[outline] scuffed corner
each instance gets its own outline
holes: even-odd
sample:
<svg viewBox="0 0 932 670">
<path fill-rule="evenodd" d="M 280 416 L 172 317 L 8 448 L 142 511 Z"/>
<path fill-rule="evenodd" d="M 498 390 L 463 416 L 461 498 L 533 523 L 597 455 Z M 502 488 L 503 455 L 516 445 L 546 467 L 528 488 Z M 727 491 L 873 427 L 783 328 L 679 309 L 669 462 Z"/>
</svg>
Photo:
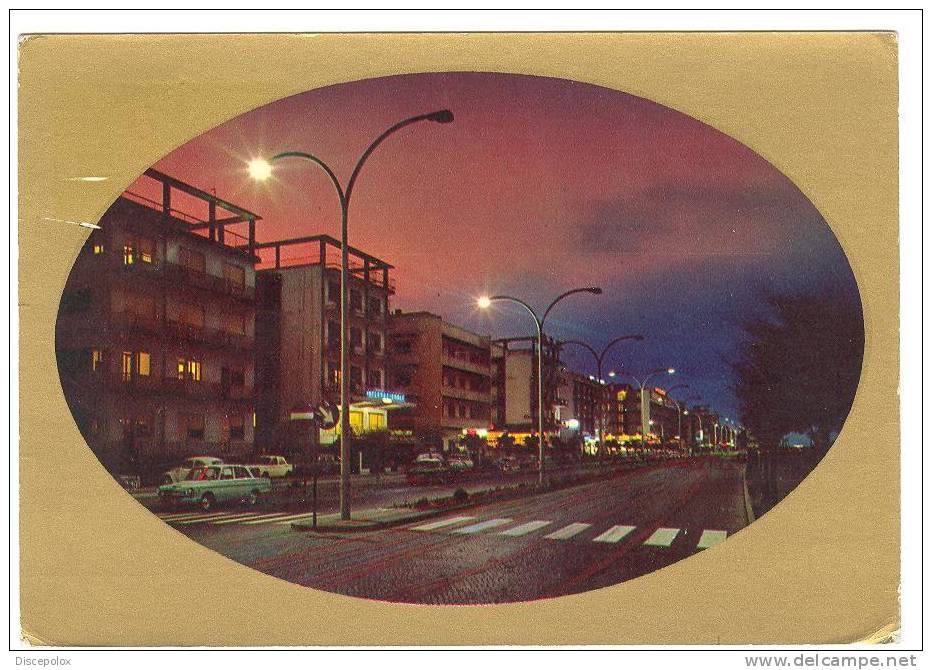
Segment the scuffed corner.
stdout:
<svg viewBox="0 0 932 670">
<path fill-rule="evenodd" d="M 20 639 L 30 647 L 42 647 L 53 646 L 52 642 L 44 639 L 38 635 L 30 632 L 24 628 L 21 628 L 20 635 Z"/>
</svg>

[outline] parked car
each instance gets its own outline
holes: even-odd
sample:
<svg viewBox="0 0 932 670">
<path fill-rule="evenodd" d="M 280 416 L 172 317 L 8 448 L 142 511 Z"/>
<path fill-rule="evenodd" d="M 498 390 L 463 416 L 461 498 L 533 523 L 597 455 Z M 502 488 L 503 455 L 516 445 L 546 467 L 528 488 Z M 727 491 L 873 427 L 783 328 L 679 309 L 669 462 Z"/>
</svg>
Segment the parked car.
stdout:
<svg viewBox="0 0 932 670">
<path fill-rule="evenodd" d="M 406 470 L 407 480 L 410 485 L 418 485 L 439 484 L 451 482 L 455 477 L 456 473 L 447 462 L 441 459 L 436 459 L 432 460 L 416 461 Z"/>
<path fill-rule="evenodd" d="M 206 511 L 212 510 L 217 503 L 244 501 L 251 505 L 257 504 L 261 495 L 268 493 L 271 488 L 270 478 L 263 476 L 256 476 L 256 472 L 245 465 L 227 464 L 215 464 L 191 469 L 185 478 L 175 483 L 159 486 L 158 493 L 159 501 L 165 506 L 178 506 L 195 505 Z"/>
<path fill-rule="evenodd" d="M 171 484 L 179 481 L 187 477 L 188 473 L 193 469 L 198 468 L 202 468 L 206 466 L 219 465 L 223 462 L 220 458 L 208 456 L 194 456 L 187 459 L 181 464 L 165 472 L 162 481 L 163 484 Z"/>
<path fill-rule="evenodd" d="M 499 459 L 496 463 L 497 468 L 503 473 L 517 472 L 522 468 L 516 457 L 510 456 L 506 456 Z"/>
<path fill-rule="evenodd" d="M 257 469 L 261 476 L 270 477 L 285 477 L 294 472 L 294 465 L 288 463 L 286 459 L 282 456 L 276 455 L 262 455 L 257 459 L 256 463 L 250 465 L 251 468 Z"/>
<path fill-rule="evenodd" d="M 428 463 L 445 462 L 443 457 L 440 453 L 434 452 L 426 452 L 418 455 L 415 460 L 415 463 Z"/>
<path fill-rule="evenodd" d="M 455 455 L 448 458 L 448 464 L 453 470 L 462 471 L 470 470 L 474 468 L 474 461 L 467 455 Z"/>
</svg>

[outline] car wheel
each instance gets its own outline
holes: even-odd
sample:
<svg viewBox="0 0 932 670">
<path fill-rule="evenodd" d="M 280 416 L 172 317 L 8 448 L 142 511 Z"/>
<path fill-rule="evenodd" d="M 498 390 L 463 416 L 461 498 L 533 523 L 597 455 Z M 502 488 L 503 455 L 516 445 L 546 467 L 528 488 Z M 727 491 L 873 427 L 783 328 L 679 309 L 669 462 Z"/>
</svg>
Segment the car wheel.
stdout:
<svg viewBox="0 0 932 670">
<path fill-rule="evenodd" d="M 270 472 L 268 471 L 264 472 L 263 472 L 261 476 L 267 478 L 271 478 Z"/>
<path fill-rule="evenodd" d="M 215 499 L 213 494 L 209 493 L 205 493 L 201 499 L 200 504 L 201 509 L 205 512 L 209 511 L 214 508 L 215 503 Z"/>
<path fill-rule="evenodd" d="M 259 501 L 259 496 L 258 491 L 252 491 L 247 498 L 247 502 L 249 506 L 256 506 Z"/>
</svg>

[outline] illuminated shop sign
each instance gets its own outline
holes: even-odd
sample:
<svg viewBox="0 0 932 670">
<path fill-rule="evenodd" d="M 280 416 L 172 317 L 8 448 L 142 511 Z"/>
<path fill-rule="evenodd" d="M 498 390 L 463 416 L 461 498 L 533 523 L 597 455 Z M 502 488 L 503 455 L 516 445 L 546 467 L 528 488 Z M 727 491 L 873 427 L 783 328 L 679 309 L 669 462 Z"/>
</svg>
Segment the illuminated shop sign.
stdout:
<svg viewBox="0 0 932 670">
<path fill-rule="evenodd" d="M 366 391 L 366 398 L 389 400 L 393 402 L 404 403 L 406 399 L 405 395 L 401 393 L 394 393 L 379 389 L 371 389 Z"/>
</svg>

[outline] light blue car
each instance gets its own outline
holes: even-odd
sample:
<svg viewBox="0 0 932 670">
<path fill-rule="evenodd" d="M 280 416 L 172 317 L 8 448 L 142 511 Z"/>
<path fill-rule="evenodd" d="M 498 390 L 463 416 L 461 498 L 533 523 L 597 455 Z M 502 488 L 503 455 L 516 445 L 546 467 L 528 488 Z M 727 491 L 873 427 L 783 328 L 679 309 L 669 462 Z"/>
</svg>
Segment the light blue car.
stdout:
<svg viewBox="0 0 932 670">
<path fill-rule="evenodd" d="M 226 502 L 245 502 L 252 506 L 258 504 L 260 497 L 271 490 L 271 484 L 268 477 L 257 476 L 256 471 L 244 465 L 220 464 L 191 469 L 183 479 L 177 482 L 160 486 L 158 490 L 159 499 L 162 504 L 169 507 L 195 505 L 206 511 L 213 509 L 215 505 Z"/>
</svg>

